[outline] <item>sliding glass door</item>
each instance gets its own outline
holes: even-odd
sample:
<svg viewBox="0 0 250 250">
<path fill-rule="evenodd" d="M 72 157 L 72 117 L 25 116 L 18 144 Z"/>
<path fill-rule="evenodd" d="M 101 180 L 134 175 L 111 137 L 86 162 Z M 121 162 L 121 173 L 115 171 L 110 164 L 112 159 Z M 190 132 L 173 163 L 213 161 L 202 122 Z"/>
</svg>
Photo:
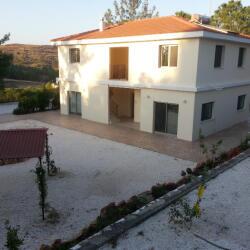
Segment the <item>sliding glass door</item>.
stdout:
<svg viewBox="0 0 250 250">
<path fill-rule="evenodd" d="M 81 93 L 79 92 L 70 91 L 68 92 L 69 104 L 69 113 L 75 114 L 79 114 L 80 116 L 81 112 Z"/>
</svg>

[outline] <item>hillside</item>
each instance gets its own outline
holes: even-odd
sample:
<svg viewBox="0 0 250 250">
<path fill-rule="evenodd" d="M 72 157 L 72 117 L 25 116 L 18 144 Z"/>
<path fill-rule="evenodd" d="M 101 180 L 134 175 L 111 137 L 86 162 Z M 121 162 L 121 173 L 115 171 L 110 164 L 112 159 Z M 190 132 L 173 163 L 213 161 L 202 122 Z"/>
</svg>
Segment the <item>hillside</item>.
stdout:
<svg viewBox="0 0 250 250">
<path fill-rule="evenodd" d="M 26 67 L 40 68 L 46 66 L 47 66 L 51 67 L 56 70 L 58 69 L 57 48 L 53 46 L 47 45 L 36 45 L 16 44 L 6 44 L 8 45 L 4 45 L 0 46 L 0 51 L 1 49 L 4 53 L 13 54 L 14 58 L 13 64 L 18 65 Z"/>
</svg>

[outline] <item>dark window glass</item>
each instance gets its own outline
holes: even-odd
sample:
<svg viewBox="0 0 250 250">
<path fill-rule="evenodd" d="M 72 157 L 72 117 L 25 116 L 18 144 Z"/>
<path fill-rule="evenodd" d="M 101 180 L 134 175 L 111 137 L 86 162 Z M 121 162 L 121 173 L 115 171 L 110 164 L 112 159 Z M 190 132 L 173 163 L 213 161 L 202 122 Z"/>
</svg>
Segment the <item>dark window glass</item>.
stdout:
<svg viewBox="0 0 250 250">
<path fill-rule="evenodd" d="M 242 67 L 244 63 L 245 50 L 247 49 L 240 47 L 242 48 L 239 48 L 238 63 L 238 67 Z"/>
<path fill-rule="evenodd" d="M 202 104 L 202 110 L 201 119 L 202 121 L 212 119 L 213 112 L 213 108 L 214 104 L 213 102 L 209 102 L 209 103 Z"/>
<path fill-rule="evenodd" d="M 70 58 L 70 63 L 76 63 L 80 62 L 80 49 L 78 48 L 72 48 L 69 50 Z"/>
<path fill-rule="evenodd" d="M 221 67 L 222 65 L 223 54 L 224 50 L 224 46 L 218 45 L 216 45 L 215 55 L 214 66 L 216 68 Z"/>
<path fill-rule="evenodd" d="M 168 60 L 169 46 L 168 46 L 162 45 L 164 46 L 160 46 L 160 56 L 161 60 L 160 61 L 160 65 L 161 67 L 166 66 L 168 66 Z"/>
<path fill-rule="evenodd" d="M 179 107 L 177 104 L 173 104 L 159 103 L 155 102 L 154 124 L 155 131 L 160 132 L 174 134 L 176 135 L 177 134 L 178 122 L 178 115 Z"/>
<path fill-rule="evenodd" d="M 242 96 L 238 96 L 237 109 L 238 110 L 244 109 L 245 103 L 245 99 L 246 95 L 240 95 Z"/>
<path fill-rule="evenodd" d="M 166 114 L 167 109 L 167 105 L 164 103 L 155 103 L 155 131 L 162 132 L 166 132 L 166 120 L 167 112 Z"/>
<path fill-rule="evenodd" d="M 170 60 L 170 66 L 175 67 L 177 66 L 178 52 L 178 46 L 171 46 L 170 49 L 171 47 Z"/>
</svg>

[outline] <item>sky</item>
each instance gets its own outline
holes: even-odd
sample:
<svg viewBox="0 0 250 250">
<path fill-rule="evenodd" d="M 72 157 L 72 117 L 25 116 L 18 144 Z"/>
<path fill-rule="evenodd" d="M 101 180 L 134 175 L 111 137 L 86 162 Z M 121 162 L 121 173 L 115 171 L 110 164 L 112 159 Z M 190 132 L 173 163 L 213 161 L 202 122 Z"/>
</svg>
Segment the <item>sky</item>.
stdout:
<svg viewBox="0 0 250 250">
<path fill-rule="evenodd" d="M 112 8 L 113 4 L 113 0 L 0 0 L 1 11 L 0 20 L 0 38 L 6 33 L 11 33 L 11 39 L 8 43 L 41 44 L 49 44 L 49 40 L 61 36 L 82 32 L 91 29 L 99 28 L 99 22 L 107 8 Z M 150 4 L 156 6 L 161 16 L 173 15 L 176 11 L 183 10 L 190 13 L 196 13 L 208 15 L 214 11 L 221 4 L 228 0 L 194 0 L 190 1 L 186 0 L 149 0 Z M 250 5 L 250 0 L 242 0 L 242 5 Z"/>
</svg>

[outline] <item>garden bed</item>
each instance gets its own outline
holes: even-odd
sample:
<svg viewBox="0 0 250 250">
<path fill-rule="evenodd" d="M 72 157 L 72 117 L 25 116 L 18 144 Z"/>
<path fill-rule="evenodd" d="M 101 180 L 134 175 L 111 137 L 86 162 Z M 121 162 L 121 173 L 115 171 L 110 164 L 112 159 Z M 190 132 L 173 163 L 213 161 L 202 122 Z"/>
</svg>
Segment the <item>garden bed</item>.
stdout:
<svg viewBox="0 0 250 250">
<path fill-rule="evenodd" d="M 190 230 L 184 227 L 169 223 L 169 218 L 170 208 L 167 208 L 122 235 L 118 239 L 104 245 L 100 250 L 107 250 L 113 247 L 118 250 L 129 249 L 183 249 L 187 250 L 200 249 L 218 250 L 219 249 L 237 249 L 246 250 L 250 249 L 250 239 L 249 235 L 250 227 L 250 213 L 249 209 L 250 205 L 250 198 L 249 194 L 250 186 L 250 180 L 249 176 L 250 170 L 250 158 L 247 158 L 208 183 L 201 204 L 202 211 L 201 218 L 194 221 Z M 196 200 L 197 194 L 196 190 L 187 195 L 185 199 L 191 204 Z"/>
</svg>

